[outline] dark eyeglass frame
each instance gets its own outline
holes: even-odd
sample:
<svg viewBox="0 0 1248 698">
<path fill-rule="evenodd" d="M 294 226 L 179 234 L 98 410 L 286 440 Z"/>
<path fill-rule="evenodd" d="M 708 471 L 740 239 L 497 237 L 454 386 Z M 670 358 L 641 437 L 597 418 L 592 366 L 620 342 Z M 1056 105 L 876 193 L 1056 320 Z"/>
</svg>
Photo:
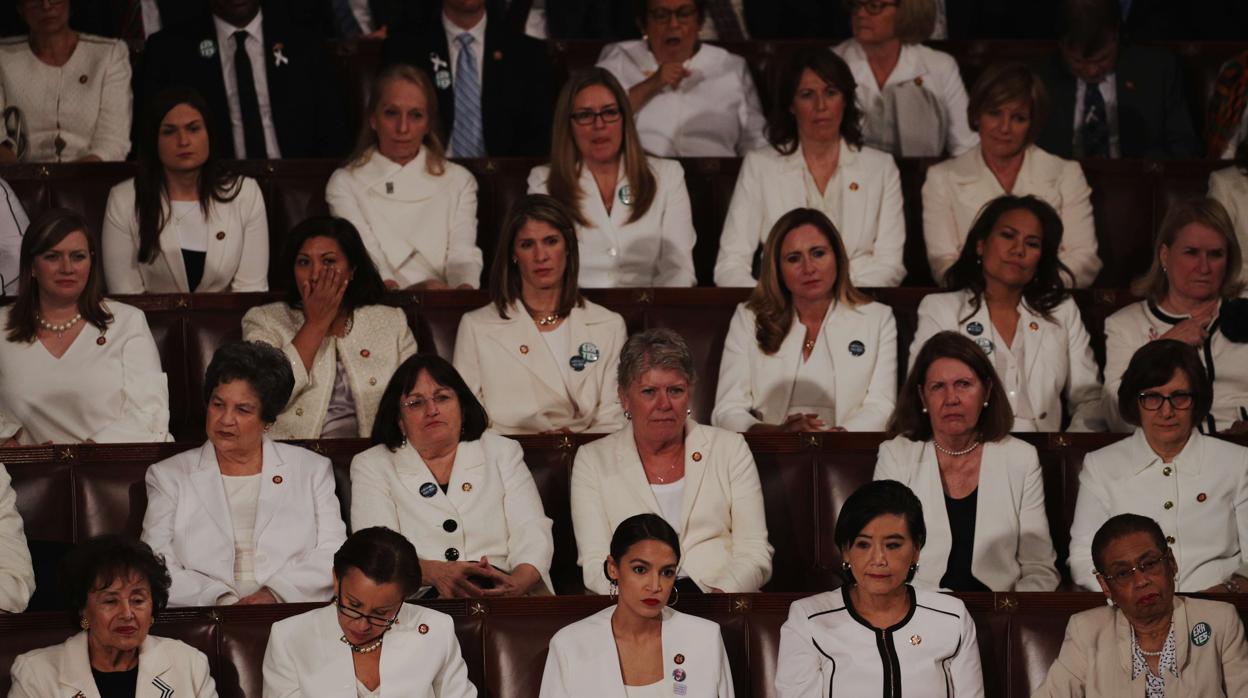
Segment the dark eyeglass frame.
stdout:
<svg viewBox="0 0 1248 698">
<path fill-rule="evenodd" d="M 1149 576 L 1164 571 L 1163 563 L 1167 562 L 1167 555 L 1163 554 L 1154 559 L 1145 559 L 1140 561 L 1134 566 L 1126 570 L 1114 573 L 1105 573 L 1098 570 L 1094 573 L 1113 586 L 1120 587 L 1128 584 L 1135 579 L 1137 572 Z"/>
<path fill-rule="evenodd" d="M 597 112 L 587 109 L 575 111 L 569 114 L 569 119 L 578 126 L 591 126 L 600 118 L 604 124 L 616 123 L 621 120 L 623 116 L 623 111 L 621 107 L 617 106 L 607 107 Z"/>
<path fill-rule="evenodd" d="M 846 6 L 851 16 L 855 12 L 859 9 L 863 9 L 870 15 L 876 16 L 880 14 L 888 7 L 898 7 L 900 2 L 887 2 L 883 0 L 846 0 Z"/>
<path fill-rule="evenodd" d="M 1191 409 L 1195 400 L 1195 395 L 1187 391 L 1177 391 L 1169 395 L 1165 395 L 1155 392 L 1142 392 L 1138 394 L 1137 399 L 1140 407 L 1148 411 L 1155 411 L 1160 410 L 1163 404 L 1168 402 L 1173 410 L 1180 411 Z"/>
<path fill-rule="evenodd" d="M 371 627 L 389 629 L 397 622 L 397 618 L 402 608 L 402 602 L 392 618 L 387 619 L 362 613 L 356 610 L 344 606 L 340 598 L 335 597 L 334 602 L 339 613 L 352 620 L 364 618 Z"/>
<path fill-rule="evenodd" d="M 675 10 L 671 10 L 666 8 L 655 8 L 647 11 L 647 17 L 652 21 L 662 24 L 669 23 L 673 17 L 682 23 L 687 22 L 696 17 L 698 13 L 696 5 L 685 5 Z"/>
</svg>

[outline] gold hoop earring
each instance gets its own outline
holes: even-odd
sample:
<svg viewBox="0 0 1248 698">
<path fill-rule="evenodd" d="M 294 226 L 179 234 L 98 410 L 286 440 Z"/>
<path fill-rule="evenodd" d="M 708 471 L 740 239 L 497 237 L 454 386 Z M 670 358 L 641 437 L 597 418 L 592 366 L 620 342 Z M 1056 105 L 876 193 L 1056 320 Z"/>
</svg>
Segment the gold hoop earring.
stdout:
<svg viewBox="0 0 1248 698">
<path fill-rule="evenodd" d="M 82 630 L 88 630 L 90 626 L 89 621 L 85 617 L 81 617 L 79 625 Z"/>
</svg>

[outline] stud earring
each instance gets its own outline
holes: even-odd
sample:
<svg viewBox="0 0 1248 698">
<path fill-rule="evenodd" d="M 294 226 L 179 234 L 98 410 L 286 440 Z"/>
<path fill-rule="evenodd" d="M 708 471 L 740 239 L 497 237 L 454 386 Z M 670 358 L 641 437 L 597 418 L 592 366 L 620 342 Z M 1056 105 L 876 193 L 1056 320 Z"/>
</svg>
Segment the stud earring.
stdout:
<svg viewBox="0 0 1248 698">
<path fill-rule="evenodd" d="M 615 600 L 618 596 L 618 580 L 614 579 L 609 579 L 609 597 Z"/>
<path fill-rule="evenodd" d="M 986 408 L 990 405 L 989 404 L 988 400 L 985 400 L 983 404 L 983 407 Z"/>
<path fill-rule="evenodd" d="M 81 617 L 79 625 L 82 630 L 88 630 L 90 626 L 89 621 L 85 617 Z"/>
<path fill-rule="evenodd" d="M 921 408 L 921 412 L 925 414 L 928 413 L 928 410 L 925 406 Z"/>
<path fill-rule="evenodd" d="M 624 413 L 626 420 L 631 420 L 632 418 L 631 412 L 625 410 Z"/>
<path fill-rule="evenodd" d="M 692 412 L 691 408 L 687 408 L 686 412 L 687 416 L 691 416 Z"/>
</svg>

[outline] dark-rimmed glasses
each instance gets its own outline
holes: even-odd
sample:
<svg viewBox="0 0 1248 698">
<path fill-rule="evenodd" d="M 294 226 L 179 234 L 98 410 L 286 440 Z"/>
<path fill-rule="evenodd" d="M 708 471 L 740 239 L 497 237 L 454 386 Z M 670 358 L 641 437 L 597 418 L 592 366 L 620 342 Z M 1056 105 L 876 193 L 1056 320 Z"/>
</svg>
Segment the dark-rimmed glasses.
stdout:
<svg viewBox="0 0 1248 698">
<path fill-rule="evenodd" d="M 1137 571 L 1147 576 L 1164 571 L 1165 555 L 1141 560 L 1134 566 L 1128 569 L 1112 573 L 1104 573 L 1097 570 L 1095 574 L 1115 586 L 1123 586 L 1133 581 L 1136 576 Z"/>
<path fill-rule="evenodd" d="M 851 15 L 855 13 L 858 9 L 864 9 L 869 15 L 879 15 L 888 7 L 896 7 L 900 4 L 897 2 L 887 2 L 880 0 L 847 0 L 846 7 Z"/>
<path fill-rule="evenodd" d="M 663 8 L 655 8 L 648 11 L 647 14 L 650 20 L 662 24 L 668 23 L 674 17 L 683 23 L 695 18 L 697 14 L 697 9 L 695 5 L 686 5 L 674 10 Z"/>
<path fill-rule="evenodd" d="M 597 112 L 587 109 L 578 110 L 571 113 L 570 118 L 574 123 L 580 126 L 591 126 L 596 120 L 600 118 L 604 124 L 614 123 L 620 120 L 622 116 L 622 110 L 617 106 L 611 106 L 603 109 Z"/>
<path fill-rule="evenodd" d="M 394 625 L 401 610 L 401 605 L 396 611 L 393 617 L 388 619 L 380 617 L 368 615 L 344 606 L 340 598 L 335 598 L 335 604 L 339 613 L 351 620 L 363 618 L 373 627 L 388 629 Z"/>
<path fill-rule="evenodd" d="M 1169 402 L 1171 407 L 1175 410 L 1185 410 L 1191 408 L 1194 402 L 1194 394 L 1181 391 L 1169 395 L 1153 392 L 1143 392 L 1138 394 L 1139 405 L 1144 409 L 1150 411 L 1159 410 L 1165 402 Z"/>
</svg>

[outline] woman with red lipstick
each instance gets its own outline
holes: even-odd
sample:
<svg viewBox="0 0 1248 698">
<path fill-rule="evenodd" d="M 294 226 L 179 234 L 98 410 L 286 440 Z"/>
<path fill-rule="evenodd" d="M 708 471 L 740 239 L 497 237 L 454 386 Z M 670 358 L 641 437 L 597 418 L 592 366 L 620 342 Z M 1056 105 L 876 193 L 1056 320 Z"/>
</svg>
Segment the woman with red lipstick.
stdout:
<svg viewBox="0 0 1248 698">
<path fill-rule="evenodd" d="M 1132 292 L 1145 299 L 1114 312 L 1105 322 L 1106 343 L 1105 388 L 1111 409 L 1116 407 L 1115 397 L 1126 366 L 1137 349 L 1154 339 L 1175 339 L 1196 348 L 1212 382 L 1213 401 L 1208 413 L 1195 425 L 1204 433 L 1248 431 L 1248 310 L 1242 266 L 1243 253 L 1226 209 L 1214 199 L 1198 199 L 1175 204 L 1167 213 L 1155 241 L 1152 265 L 1146 275 L 1133 284 Z M 1128 432 L 1131 427 L 1111 411 L 1114 429 Z"/>
<path fill-rule="evenodd" d="M 61 644 L 21 654 L 13 663 L 9 698 L 46 698 L 52 696 L 96 696 L 100 698 L 128 698 L 165 696 L 216 698 L 217 694 L 206 655 L 181 641 L 149 635 L 155 616 L 164 610 L 170 595 L 170 577 L 162 559 L 145 544 L 115 536 L 101 536 L 82 543 L 61 564 L 61 582 L 80 631 Z"/>
<path fill-rule="evenodd" d="M 761 277 L 749 300 L 737 307 L 725 341 L 712 424 L 735 431 L 881 431 L 893 409 L 896 387 L 896 328 L 892 311 L 855 288 L 850 278 L 848 257 L 838 231 L 822 212 L 811 209 L 796 209 L 781 217 L 772 229 L 764 248 Z"/>
<path fill-rule="evenodd" d="M 1090 287 L 1103 264 L 1098 256 L 1089 187 L 1079 163 L 1054 156 L 1034 145 L 1046 119 L 1048 98 L 1042 81 L 1027 67 L 1019 63 L 1001 63 L 988 66 L 973 87 L 967 109 L 971 127 L 980 134 L 980 143 L 961 155 L 929 168 L 922 191 L 924 238 L 934 280 L 941 283 L 964 247 L 967 232 L 985 204 L 1002 195 L 1033 195 L 1051 204 L 1060 217 L 1064 233 L 1058 257 L 1065 266 L 1062 277 L 1068 287 Z"/>
<path fill-rule="evenodd" d="M 627 337 L 623 317 L 583 298 L 578 287 L 579 247 L 574 224 L 564 207 L 549 195 L 529 194 L 515 204 L 505 221 L 491 271 L 489 287 L 492 303 L 462 316 L 455 345 L 454 365 L 491 417 L 493 429 L 501 433 L 614 432 L 625 422 L 617 397 L 616 375 L 619 353 Z M 527 395 L 527 400 L 517 400 L 516 395 Z"/>
<path fill-rule="evenodd" d="M 752 454 L 740 434 L 693 422 L 689 405 L 696 378 L 690 349 L 681 335 L 666 328 L 646 330 L 631 337 L 622 350 L 618 375 L 619 395 L 628 424 L 622 430 L 577 449 L 571 480 L 571 510 L 580 563 L 587 591 L 608 594 L 610 586 L 596 571 L 596 564 L 608 555 L 612 531 L 629 516 L 647 512 L 661 516 L 679 533 L 684 558 L 674 584 L 683 593 L 756 593 L 770 577 L 773 549 L 768 541 L 760 481 Z"/>
<path fill-rule="evenodd" d="M 840 589 L 811 596 L 792 603 L 787 621 L 782 625 L 775 687 L 778 698 L 799 698 L 882 695 L 888 698 L 983 698 L 984 690 L 975 623 L 962 601 L 950 596 L 914 588 L 908 583 L 915 575 L 926 534 L 922 504 L 908 488 L 898 482 L 887 480 L 865 484 L 850 496 L 838 513 L 834 536 L 841 555 L 845 583 Z"/>
<path fill-rule="evenodd" d="M 681 546 L 675 530 L 660 516 L 648 513 L 635 515 L 620 522 L 610 539 L 609 554 L 600 566 L 616 604 L 558 631 L 550 641 L 539 698 L 579 698 L 590 695 L 606 698 L 659 698 L 675 694 L 695 698 L 734 698 L 731 670 L 718 624 L 673 610 L 679 596 L 674 587 L 681 565 Z"/>
<path fill-rule="evenodd" d="M 70 210 L 51 209 L 32 222 L 21 242 L 19 290 L 15 302 L 0 311 L 0 320 L 6 331 L 6 341 L 0 342 L 0 437 L 7 445 L 86 442 L 115 443 L 167 441 L 169 416 L 168 385 L 156 344 L 141 310 L 103 297 L 103 284 L 98 251 L 82 217 Z"/>
<path fill-rule="evenodd" d="M 988 357 L 1001 381 L 1014 416 L 1010 431 L 1062 431 L 1063 399 L 1071 419 L 1069 431 L 1103 431 L 1102 390 L 1088 335 L 1079 310 L 1063 283 L 1064 266 L 1058 258 L 1064 236 L 1062 221 L 1052 207 L 1037 197 L 1004 195 L 990 202 L 976 218 L 960 256 L 945 277 L 948 292 L 926 295 L 918 306 L 918 324 L 912 346 L 920 346 L 937 332 L 954 330 L 977 344 Z"/>
<path fill-rule="evenodd" d="M 959 591 L 1054 591 L 1060 581 L 1045 512 L 1043 481 L 1036 448 L 1007 434 L 1013 418 L 1004 390 L 988 359 L 976 344 L 955 332 L 940 332 L 922 345 L 887 428 L 890 439 L 880 445 L 874 479 L 895 480 L 911 488 L 922 503 L 930 529 L 925 548 L 926 563 L 914 578 L 915 587 Z"/>
<path fill-rule="evenodd" d="M 1223 602 L 1176 596 L 1174 583 L 1180 568 L 1160 526 L 1153 519 L 1133 514 L 1120 514 L 1102 524 L 1091 543 L 1096 579 L 1109 604 L 1071 616 L 1060 652 L 1033 698 L 1083 698 L 1193 696 L 1220 698 L 1248 695 L 1248 651 L 1243 624 L 1234 606 Z"/>
<path fill-rule="evenodd" d="M 268 290 L 269 239 L 265 203 L 258 184 L 251 178 L 229 174 L 215 155 L 209 138 L 207 105 L 200 95 L 190 88 L 170 88 L 157 95 L 148 106 L 138 133 L 138 176 L 114 186 L 109 195 L 102 236 L 103 262 L 109 292 L 120 294 L 211 292 L 256 292 Z"/>
<path fill-rule="evenodd" d="M 905 235 L 900 177 L 892 156 L 864 145 L 858 108 L 854 100 L 855 77 L 838 55 L 819 46 L 798 50 L 785 67 L 777 91 L 781 103 L 769 115 L 767 134 L 772 147 L 750 152 L 744 157 L 724 225 L 713 277 L 717 286 L 754 287 L 752 260 L 774 224 L 784 214 L 796 208 L 812 208 L 823 212 L 840 232 L 851 262 L 849 273 L 855 287 L 887 287 L 899 285 L 905 273 L 902 257 Z"/>
<path fill-rule="evenodd" d="M 1125 421 L 1138 426 L 1132 436 L 1085 455 L 1079 478 L 1078 497 L 1071 526 L 1070 569 L 1074 582 L 1087 589 L 1097 589 L 1092 552 L 1094 533 L 1108 518 L 1121 513 L 1135 513 L 1150 517 L 1160 524 L 1178 565 L 1177 590 L 1182 593 L 1215 592 L 1248 593 L 1248 448 L 1202 434 L 1196 427 L 1208 416 L 1214 393 L 1196 349 L 1178 340 L 1165 339 L 1147 343 L 1134 354 L 1118 388 L 1118 407 Z"/>
<path fill-rule="evenodd" d="M 575 73 L 564 86 L 556 104 L 550 164 L 536 167 L 529 173 L 528 193 L 548 194 L 565 206 L 576 224 L 580 250 L 579 286 L 587 288 L 607 288 L 631 286 L 693 286 L 696 282 L 692 257 L 695 235 L 683 169 L 678 162 L 647 156 L 640 140 L 627 93 L 613 75 L 603 68 L 593 68 Z"/>
</svg>

